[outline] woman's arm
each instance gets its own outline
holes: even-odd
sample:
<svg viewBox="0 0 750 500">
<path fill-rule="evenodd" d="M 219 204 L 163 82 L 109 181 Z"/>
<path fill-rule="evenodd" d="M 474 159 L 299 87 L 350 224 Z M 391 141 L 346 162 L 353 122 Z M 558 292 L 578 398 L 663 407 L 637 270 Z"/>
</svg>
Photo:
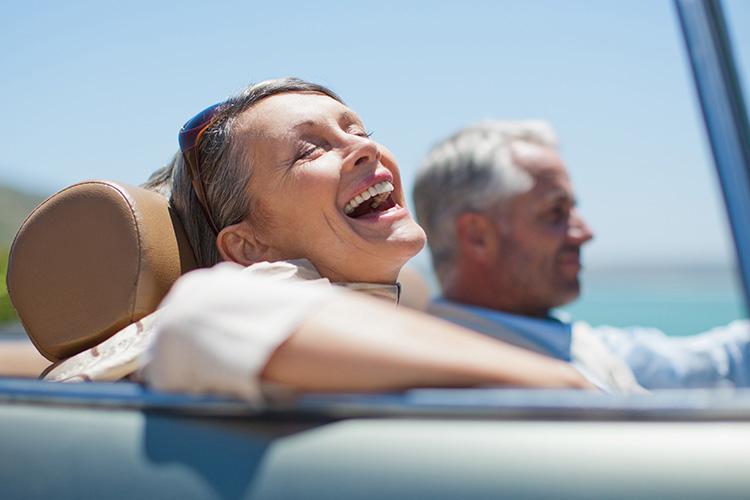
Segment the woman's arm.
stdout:
<svg viewBox="0 0 750 500">
<path fill-rule="evenodd" d="M 493 385 L 557 388 L 594 388 L 579 372 L 566 363 L 522 349 L 412 310 L 400 309 L 367 297 L 359 297 L 349 294 L 329 303 L 310 317 L 274 352 L 261 374 L 263 379 L 305 390 L 371 391 L 431 386 L 438 387 Z"/>
<path fill-rule="evenodd" d="M 255 276 L 228 265 L 192 272 L 180 279 L 168 296 L 161 311 L 156 336 L 146 358 L 142 375 L 146 382 L 160 390 L 196 393 L 228 394 L 251 400 L 261 397 L 259 380 L 283 384 L 295 390 L 316 391 L 372 391 L 421 387 L 494 385 L 584 388 L 590 387 L 587 381 L 568 364 L 524 350 L 414 311 L 398 309 L 392 304 L 320 283 L 281 281 Z"/>
</svg>

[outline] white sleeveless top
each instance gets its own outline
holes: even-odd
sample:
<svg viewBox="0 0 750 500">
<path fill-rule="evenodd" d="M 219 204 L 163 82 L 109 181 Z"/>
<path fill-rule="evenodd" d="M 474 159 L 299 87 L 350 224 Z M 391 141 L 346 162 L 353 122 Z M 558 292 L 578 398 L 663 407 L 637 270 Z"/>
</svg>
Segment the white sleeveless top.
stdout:
<svg viewBox="0 0 750 500">
<path fill-rule="evenodd" d="M 177 281 L 157 311 L 130 325 L 96 346 L 58 363 L 44 375 L 45 380 L 65 382 L 84 381 L 112 381 L 130 377 L 143 380 L 158 390 L 233 395 L 251 401 L 258 401 L 262 395 L 259 375 L 276 348 L 288 338 L 307 317 L 347 288 L 397 303 L 400 286 L 362 283 L 332 284 L 318 273 L 308 260 L 272 262 L 263 262 L 244 268 L 235 264 L 226 263 L 188 273 Z"/>
</svg>

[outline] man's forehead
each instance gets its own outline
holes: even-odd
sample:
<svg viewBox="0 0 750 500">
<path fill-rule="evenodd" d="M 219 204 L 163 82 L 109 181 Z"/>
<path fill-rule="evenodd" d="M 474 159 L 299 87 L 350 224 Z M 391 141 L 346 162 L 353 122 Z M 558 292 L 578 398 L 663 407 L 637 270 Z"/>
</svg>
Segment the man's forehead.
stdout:
<svg viewBox="0 0 750 500">
<path fill-rule="evenodd" d="M 512 151 L 514 163 L 525 172 L 529 174 L 533 181 L 533 185 L 523 198 L 528 201 L 532 200 L 542 202 L 569 201 L 576 203 L 572 185 L 565 165 L 557 151 L 553 148 L 537 144 L 519 141 L 513 145 Z"/>
<path fill-rule="evenodd" d="M 561 170 L 567 175 L 566 168 L 559 154 L 555 148 L 525 141 L 516 141 L 511 146 L 512 159 L 514 163 L 532 175 L 548 175 L 555 172 L 559 173 Z"/>
</svg>

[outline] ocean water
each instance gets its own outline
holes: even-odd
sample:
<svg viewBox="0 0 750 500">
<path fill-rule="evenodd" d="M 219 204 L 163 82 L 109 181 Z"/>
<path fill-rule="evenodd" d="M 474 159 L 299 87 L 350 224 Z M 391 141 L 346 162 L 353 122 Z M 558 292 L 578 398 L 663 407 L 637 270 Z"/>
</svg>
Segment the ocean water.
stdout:
<svg viewBox="0 0 750 500">
<path fill-rule="evenodd" d="M 695 334 L 747 316 L 737 271 L 730 268 L 684 268 L 674 269 L 652 268 L 588 269 L 582 276 L 582 295 L 578 301 L 561 309 L 572 315 L 574 319 L 583 320 L 595 325 L 629 326 L 634 325 L 657 327 L 669 335 L 678 336 Z"/>
<path fill-rule="evenodd" d="M 646 267 L 625 266 L 604 268 L 585 268 L 581 275 L 582 291 L 580 299 L 560 309 L 575 319 L 589 322 L 592 326 L 607 325 L 622 327 L 633 326 L 656 327 L 673 337 L 697 334 L 748 316 L 737 270 L 729 266 L 712 265 L 671 267 L 653 265 Z M 424 252 L 407 264 L 424 278 L 434 296 L 440 295 L 439 285 L 432 271 L 429 260 Z"/>
</svg>

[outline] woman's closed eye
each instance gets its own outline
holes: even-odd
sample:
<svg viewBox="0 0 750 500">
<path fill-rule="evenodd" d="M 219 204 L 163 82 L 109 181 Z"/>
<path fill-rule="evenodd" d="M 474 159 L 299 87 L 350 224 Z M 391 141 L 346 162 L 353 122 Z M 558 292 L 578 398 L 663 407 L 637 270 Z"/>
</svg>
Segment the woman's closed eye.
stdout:
<svg viewBox="0 0 750 500">
<path fill-rule="evenodd" d="M 351 133 L 354 135 L 356 135 L 363 138 L 368 138 L 372 137 L 373 133 L 374 132 L 370 132 L 362 130 L 363 131 L 356 131 Z"/>
<path fill-rule="evenodd" d="M 309 160 L 317 154 L 323 152 L 327 149 L 327 144 L 304 143 L 300 146 L 296 155 L 295 156 L 295 162 L 302 160 Z"/>
<path fill-rule="evenodd" d="M 294 163 L 298 162 L 302 160 L 310 160 L 316 155 L 328 150 L 332 147 L 326 142 L 320 144 L 313 142 L 305 142 L 298 147 L 298 150 L 294 157 Z M 359 128 L 348 131 L 348 133 L 364 138 L 370 138 L 373 133 L 360 128 Z"/>
<path fill-rule="evenodd" d="M 356 122 L 351 124 L 347 127 L 344 127 L 345 132 L 349 134 L 364 138 L 370 138 L 373 133 L 366 130 L 362 124 Z"/>
</svg>

